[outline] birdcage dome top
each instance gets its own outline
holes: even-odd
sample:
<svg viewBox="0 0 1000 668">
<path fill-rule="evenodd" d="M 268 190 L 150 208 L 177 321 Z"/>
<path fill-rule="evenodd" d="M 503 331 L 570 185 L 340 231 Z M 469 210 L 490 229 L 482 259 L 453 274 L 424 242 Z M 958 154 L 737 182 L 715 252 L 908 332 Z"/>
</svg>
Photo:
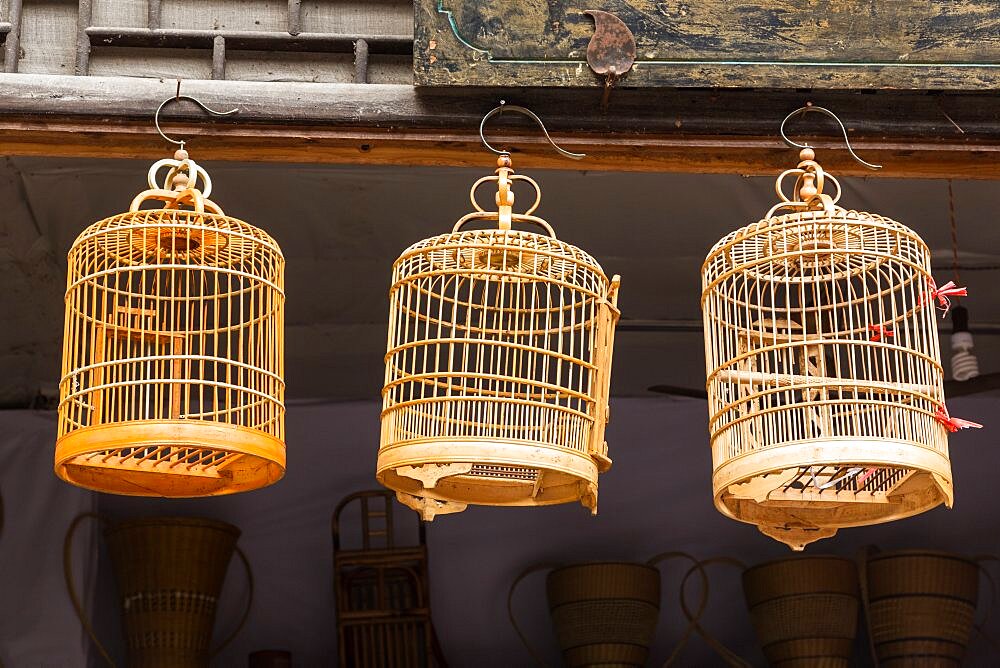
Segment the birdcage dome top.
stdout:
<svg viewBox="0 0 1000 668">
<path fill-rule="evenodd" d="M 916 247 L 925 251 L 927 247 L 917 233 L 907 226 L 888 217 L 862 211 L 844 209 L 838 206 L 829 211 L 823 210 L 794 211 L 784 214 L 767 217 L 731 232 L 717 242 L 708 253 L 705 268 L 709 267 L 711 259 L 721 250 L 729 247 L 735 264 L 767 258 L 777 252 L 804 251 L 808 249 L 789 245 L 804 233 L 796 233 L 795 228 L 805 228 L 811 223 L 840 223 L 843 231 L 831 239 L 840 248 L 879 252 L 898 252 L 895 247 L 885 247 L 886 235 L 878 234 L 881 230 L 901 233 L 912 240 Z M 906 248 L 900 249 L 905 256 Z"/>
<path fill-rule="evenodd" d="M 74 250 L 92 244 L 95 251 L 126 265 L 172 262 L 213 266 L 226 266 L 243 262 L 258 249 L 265 248 L 272 257 L 284 259 L 279 245 L 272 237 L 260 228 L 222 213 L 202 212 L 183 210 L 148 209 L 121 213 L 93 223 L 78 236 L 73 245 Z"/>
<path fill-rule="evenodd" d="M 494 229 L 457 230 L 428 238 L 413 244 L 403 252 L 397 261 L 397 266 L 416 256 L 424 256 L 436 271 L 457 272 L 489 271 L 498 277 L 508 276 L 529 280 L 551 280 L 564 282 L 603 294 L 607 289 L 608 279 L 599 263 L 589 254 L 575 246 L 551 236 L 530 231 Z"/>
<path fill-rule="evenodd" d="M 855 275 L 868 271 L 890 259 L 928 269 L 929 249 L 917 233 L 907 226 L 887 217 L 862 211 L 850 210 L 837 206 L 829 209 L 799 210 L 780 215 L 772 215 L 728 234 L 711 248 L 701 269 L 706 286 L 738 271 L 752 273 L 759 279 L 793 282 L 824 276 L 834 278 Z M 788 259 L 783 263 L 773 260 Z"/>
<path fill-rule="evenodd" d="M 251 224 L 223 213 L 199 212 L 184 210 L 170 211 L 179 215 L 176 224 L 191 227 L 203 227 L 221 231 L 227 234 L 242 235 L 277 247 L 277 242 L 265 231 Z M 121 213 L 93 223 L 83 230 L 77 238 L 78 242 L 98 234 L 121 228 L 129 228 L 145 224 L 159 226 L 166 224 L 162 221 L 163 209 L 149 209 Z"/>
<path fill-rule="evenodd" d="M 842 221 L 848 225 L 852 222 L 865 222 L 891 230 L 900 231 L 919 240 L 919 236 L 909 227 L 888 217 L 863 211 L 850 210 L 837 206 L 830 210 L 815 209 L 817 210 L 793 211 L 780 215 L 771 215 L 762 218 L 758 221 L 733 231 L 726 235 L 715 244 L 709 254 L 736 241 L 741 241 L 749 237 L 780 231 L 790 223 L 797 223 L 809 221 Z"/>
</svg>

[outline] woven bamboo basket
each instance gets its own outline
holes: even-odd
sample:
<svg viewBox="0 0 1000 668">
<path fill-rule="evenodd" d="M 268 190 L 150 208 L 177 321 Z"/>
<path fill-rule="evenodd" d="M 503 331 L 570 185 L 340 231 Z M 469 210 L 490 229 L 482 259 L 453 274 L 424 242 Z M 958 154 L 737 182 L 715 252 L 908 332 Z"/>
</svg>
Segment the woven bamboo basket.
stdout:
<svg viewBox="0 0 1000 668">
<path fill-rule="evenodd" d="M 660 606 L 660 572 L 655 568 L 646 564 L 609 562 L 572 565 L 551 570 L 547 578 L 547 595 L 553 626 L 567 666 L 575 667 L 594 666 L 645 666 L 658 619 Z"/>
<path fill-rule="evenodd" d="M 887 668 L 943 668 L 960 666 L 972 631 L 979 591 L 979 566 L 975 561 L 953 554 L 925 551 L 901 551 L 870 555 L 866 563 L 867 609 L 870 632 L 880 666 Z"/>
<path fill-rule="evenodd" d="M 211 181 L 203 169 L 178 150 L 173 160 L 160 160 L 149 170 L 149 189 L 139 194 L 126 212 L 92 224 L 76 239 L 68 254 L 65 327 L 55 471 L 64 480 L 83 487 L 117 494 L 178 497 L 224 494 L 262 487 L 280 479 L 284 472 L 283 289 L 284 259 L 276 242 L 262 230 L 227 215 L 210 199 Z M 162 186 L 156 183 L 161 169 L 168 169 Z"/>
<path fill-rule="evenodd" d="M 726 236 L 710 252 L 703 267 L 703 304 L 715 505 L 725 515 L 757 525 L 762 532 L 796 549 L 845 527 L 879 523 L 914 515 L 943 503 L 951 507 L 953 496 L 943 386 L 929 249 L 918 235 L 906 226 L 882 216 L 839 207 L 840 185 L 816 163 L 812 149 L 803 149 L 798 166 L 780 175 L 776 187 L 781 200 L 763 219 Z M 784 177 L 797 179 L 791 197 L 781 191 Z"/>
<path fill-rule="evenodd" d="M 210 657 L 233 639 L 246 621 L 252 601 L 252 578 L 246 558 L 236 545 L 241 532 L 236 527 L 220 521 L 186 517 L 152 517 L 107 524 L 105 535 L 117 584 L 129 668 L 207 668 Z M 234 550 L 247 569 L 250 585 L 247 606 L 237 628 L 215 649 L 210 648 L 219 596 Z M 75 519 L 68 532 L 66 554 L 67 582 L 74 605 L 87 631 L 104 657 L 111 663 L 110 655 L 95 635 L 76 594 L 71 577 L 69 546 L 76 528 L 81 521 L 94 515 L 84 514 Z"/>
<path fill-rule="evenodd" d="M 860 606 L 860 595 L 856 564 L 848 559 L 826 556 L 812 556 L 777 560 L 751 567 L 743 572 L 743 586 L 754 629 L 769 664 L 778 668 L 848 668 L 851 664 Z"/>
<path fill-rule="evenodd" d="M 524 214 L 512 213 L 512 181 L 526 182 L 540 192 L 534 180 L 511 172 L 509 156 L 501 156 L 497 176 L 481 178 L 471 189 L 475 211 L 461 218 L 450 233 L 423 240 L 404 251 L 393 267 L 377 479 L 428 521 L 438 514 L 462 511 L 469 504 L 507 506 L 544 505 L 578 501 L 596 514 L 599 473 L 611 467 L 605 440 L 613 337 L 617 318 L 618 277 L 609 280 L 597 262 L 583 250 L 557 239 L 548 223 L 533 215 L 541 194 Z M 497 182 L 499 211 L 486 211 L 474 200 L 477 187 L 489 181 Z M 475 222 L 496 223 L 497 229 L 463 229 Z M 512 230 L 514 223 L 541 231 Z"/>
</svg>

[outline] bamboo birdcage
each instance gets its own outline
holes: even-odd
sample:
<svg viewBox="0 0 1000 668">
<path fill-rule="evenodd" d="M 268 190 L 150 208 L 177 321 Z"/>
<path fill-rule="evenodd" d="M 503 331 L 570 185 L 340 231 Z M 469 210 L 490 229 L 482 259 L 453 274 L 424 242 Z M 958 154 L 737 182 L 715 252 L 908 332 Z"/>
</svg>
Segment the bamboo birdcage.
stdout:
<svg viewBox="0 0 1000 668">
<path fill-rule="evenodd" d="M 211 179 L 181 148 L 173 158 L 154 163 L 148 174 L 149 189 L 136 196 L 128 211 L 93 224 L 78 237 L 70 250 L 55 470 L 60 478 L 82 487 L 119 494 L 176 497 L 218 495 L 257 488 L 277 481 L 284 473 L 283 290 L 284 259 L 276 242 L 262 230 L 224 214 L 211 199 Z M 164 185 L 157 185 L 157 176 L 166 167 Z M 141 208 L 149 202 L 162 202 L 162 208 Z"/>
<path fill-rule="evenodd" d="M 762 220 L 725 236 L 710 252 L 703 267 L 703 303 L 715 504 L 725 515 L 757 525 L 761 531 L 797 549 L 814 540 L 833 535 L 839 527 L 879 523 L 917 514 L 943 503 L 950 507 L 953 496 L 944 407 L 943 378 L 933 300 L 934 292 L 929 249 L 914 231 L 886 217 L 839 207 L 840 185 L 816 163 L 812 149 L 804 148 L 798 166 L 780 175 L 775 188 L 781 200 Z M 784 177 L 797 178 L 791 198 L 781 191 Z M 831 183 L 835 196 L 823 192 Z"/>
<path fill-rule="evenodd" d="M 597 262 L 582 250 L 557 239 L 550 225 L 533 214 L 541 199 L 537 183 L 512 171 L 509 155 L 500 156 L 497 173 L 475 182 L 470 196 L 476 210 L 460 219 L 451 232 L 413 244 L 394 264 L 377 478 L 429 521 L 437 514 L 462 511 L 469 504 L 512 506 L 557 504 L 577 500 L 596 513 L 598 473 L 610 467 L 605 438 L 613 335 L 617 317 L 618 276 L 609 280 Z M 514 180 L 527 183 L 537 191 L 535 201 L 524 214 L 512 213 Z M 491 181 L 498 184 L 498 211 L 486 211 L 474 200 L 477 187 Z M 497 222 L 497 229 L 462 229 L 474 222 Z M 511 223 L 535 225 L 545 233 L 514 230 Z"/>
</svg>

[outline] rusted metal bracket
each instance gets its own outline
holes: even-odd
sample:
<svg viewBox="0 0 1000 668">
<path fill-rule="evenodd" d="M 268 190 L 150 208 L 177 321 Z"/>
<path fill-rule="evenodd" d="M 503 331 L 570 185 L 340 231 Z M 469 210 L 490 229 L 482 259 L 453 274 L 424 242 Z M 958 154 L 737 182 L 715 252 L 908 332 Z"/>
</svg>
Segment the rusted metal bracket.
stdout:
<svg viewBox="0 0 1000 668">
<path fill-rule="evenodd" d="M 635 62 L 637 51 L 635 38 L 628 26 L 619 18 L 613 14 L 602 10 L 585 10 L 584 13 L 591 16 L 595 23 L 595 32 L 588 44 L 587 53 L 587 61 L 590 68 L 594 73 L 605 78 L 605 84 L 601 104 L 602 110 L 607 108 L 611 87 L 631 70 Z"/>
</svg>

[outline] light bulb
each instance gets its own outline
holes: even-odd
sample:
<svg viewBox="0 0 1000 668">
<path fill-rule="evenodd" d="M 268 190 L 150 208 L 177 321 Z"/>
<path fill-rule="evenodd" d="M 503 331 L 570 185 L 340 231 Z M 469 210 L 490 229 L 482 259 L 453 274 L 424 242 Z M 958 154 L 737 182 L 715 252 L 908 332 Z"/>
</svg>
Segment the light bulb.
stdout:
<svg viewBox="0 0 1000 668">
<path fill-rule="evenodd" d="M 962 306 L 956 305 L 951 310 L 953 329 L 950 341 L 952 350 L 951 365 L 952 378 L 957 381 L 966 381 L 978 376 L 979 372 L 978 360 L 974 352 L 974 344 L 973 337 L 968 328 L 968 310 Z"/>
</svg>

